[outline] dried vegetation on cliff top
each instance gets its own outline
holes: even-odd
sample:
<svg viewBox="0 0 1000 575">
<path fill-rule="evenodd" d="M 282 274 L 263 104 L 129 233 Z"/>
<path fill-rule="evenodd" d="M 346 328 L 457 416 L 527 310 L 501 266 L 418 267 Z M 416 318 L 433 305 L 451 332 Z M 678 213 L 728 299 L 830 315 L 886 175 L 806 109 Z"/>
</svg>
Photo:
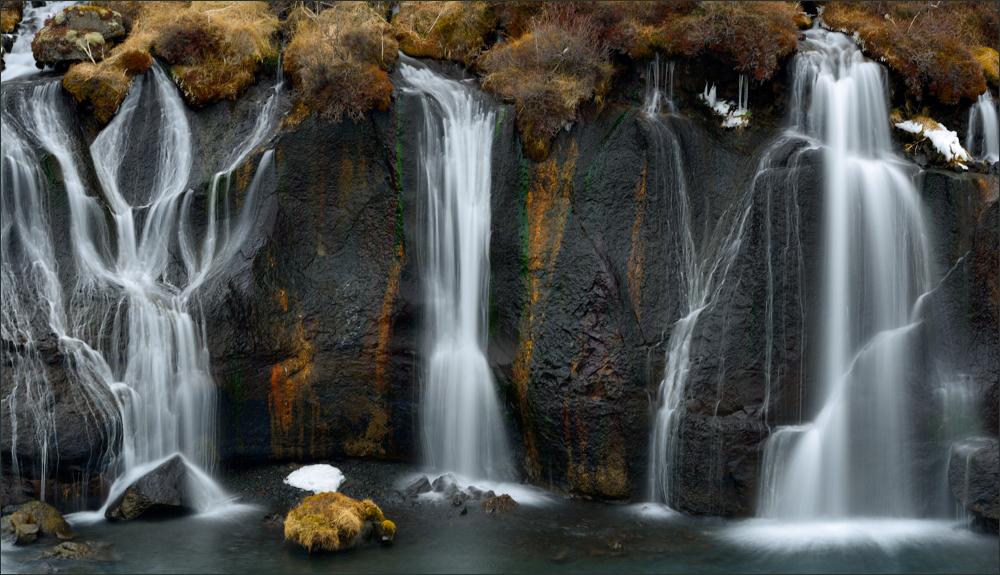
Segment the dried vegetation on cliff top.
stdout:
<svg viewBox="0 0 1000 575">
<path fill-rule="evenodd" d="M 338 121 L 345 115 L 355 120 L 371 109 L 385 110 L 389 106 L 392 87 L 388 74 L 397 59 L 398 44 L 382 12 L 373 3 L 359 2 L 338 2 L 334 3 L 313 3 L 312 8 L 303 4 L 295 6 L 289 17 L 290 27 L 294 30 L 291 41 L 285 50 L 284 68 L 297 88 L 301 90 L 300 107 L 306 106 L 330 121 Z"/>
<path fill-rule="evenodd" d="M 329 121 L 360 118 L 367 110 L 388 108 L 393 87 L 389 78 L 398 50 L 413 56 L 457 61 L 482 75 L 484 89 L 514 105 L 527 156 L 542 161 L 560 128 L 579 120 L 581 104 L 590 102 L 600 110 L 616 71 L 659 54 L 669 58 L 707 58 L 761 83 L 772 78 L 796 47 L 796 31 L 811 22 L 797 2 L 438 2 L 275 2 L 137 2 L 94 2 L 122 13 L 130 36 L 102 62 L 74 64 L 63 83 L 80 101 L 89 101 L 100 121 L 108 121 L 125 97 L 132 77 L 149 69 L 156 55 L 171 65 L 171 73 L 190 104 L 200 106 L 220 99 L 237 97 L 252 80 L 261 62 L 277 57 L 277 35 L 288 40 L 283 67 L 299 91 L 296 117 L 313 110 Z M 997 89 L 998 3 L 990 2 L 824 2 L 825 25 L 854 34 L 865 51 L 897 71 L 912 96 L 953 104 L 964 98 L 975 99 L 990 84 Z"/>
<path fill-rule="evenodd" d="M 264 60 L 278 57 L 273 39 L 280 23 L 264 2 L 95 2 L 122 14 L 129 34 L 125 41 L 113 49 L 107 58 L 97 63 L 79 63 L 70 68 L 63 81 L 63 86 L 81 102 L 89 102 L 100 122 L 108 122 L 127 95 L 133 77 L 152 68 L 154 54 L 170 64 L 170 72 L 190 105 L 201 106 L 222 99 L 235 99 L 254 79 L 254 74 Z"/>
<path fill-rule="evenodd" d="M 856 35 L 856 40 L 868 54 L 884 62 L 901 75 L 911 95 L 918 97 L 928 96 L 947 104 L 954 104 L 963 98 L 974 100 L 985 91 L 987 79 L 996 89 L 998 58 L 996 47 L 1000 33 L 1000 2 L 826 2 L 824 6 L 823 19 L 827 27 Z"/>
<path fill-rule="evenodd" d="M 708 53 L 740 73 L 747 73 L 759 80 L 769 79 L 796 46 L 796 29 L 803 17 L 801 10 L 792 2 L 482 2 L 403 2 L 392 21 L 402 50 L 409 55 L 452 59 L 482 71 L 484 88 L 503 99 L 514 102 L 527 156 L 539 161 L 546 157 L 551 140 L 561 127 L 578 120 L 580 104 L 592 100 L 601 107 L 615 69 L 614 55 L 619 54 L 638 60 L 650 59 L 658 51 L 661 55 L 691 57 Z"/>
</svg>

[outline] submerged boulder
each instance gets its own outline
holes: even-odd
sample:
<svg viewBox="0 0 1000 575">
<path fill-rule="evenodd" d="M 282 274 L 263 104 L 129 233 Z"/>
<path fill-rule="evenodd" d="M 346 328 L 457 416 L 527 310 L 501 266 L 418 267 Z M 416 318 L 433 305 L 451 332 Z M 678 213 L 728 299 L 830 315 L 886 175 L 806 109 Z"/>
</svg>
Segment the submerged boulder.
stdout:
<svg viewBox="0 0 1000 575">
<path fill-rule="evenodd" d="M 998 491 L 997 478 L 1000 471 L 1000 442 L 995 438 L 976 437 L 957 442 L 952 447 L 948 473 L 949 482 L 953 496 L 972 518 L 974 525 L 981 529 L 995 533 L 998 532 L 998 499 L 1000 495 Z"/>
<path fill-rule="evenodd" d="M 111 543 L 93 541 L 86 541 L 81 543 L 75 542 L 64 542 L 28 559 L 34 561 L 49 559 L 60 559 L 94 561 L 112 561 L 118 558 L 110 549 Z"/>
<path fill-rule="evenodd" d="M 386 519 L 379 507 L 370 500 L 358 501 L 337 492 L 324 492 L 307 498 L 298 506 L 289 512 L 285 520 L 284 527 L 285 539 L 293 541 L 303 546 L 310 552 L 317 551 L 335 551 L 358 547 L 375 542 L 392 543 L 395 533 L 395 524 Z"/>
<path fill-rule="evenodd" d="M 181 456 L 176 455 L 140 478 L 131 485 L 108 506 L 104 516 L 108 519 L 117 520 L 132 520 L 147 514 L 168 515 L 183 514 L 194 510 L 194 506 L 188 485 L 188 474 L 187 467 Z"/>
<path fill-rule="evenodd" d="M 3 517 L 0 528 L 3 538 L 11 540 L 18 545 L 28 543 L 39 537 L 56 537 L 60 539 L 72 539 L 75 535 L 59 511 L 49 504 L 39 501 L 31 501 L 20 506 L 11 514 Z"/>
<path fill-rule="evenodd" d="M 32 51 L 38 66 L 53 65 L 78 61 L 100 61 L 109 53 L 114 41 L 126 35 L 121 14 L 105 8 L 93 6 L 71 6 L 53 17 L 37 34 L 32 43 Z"/>
</svg>

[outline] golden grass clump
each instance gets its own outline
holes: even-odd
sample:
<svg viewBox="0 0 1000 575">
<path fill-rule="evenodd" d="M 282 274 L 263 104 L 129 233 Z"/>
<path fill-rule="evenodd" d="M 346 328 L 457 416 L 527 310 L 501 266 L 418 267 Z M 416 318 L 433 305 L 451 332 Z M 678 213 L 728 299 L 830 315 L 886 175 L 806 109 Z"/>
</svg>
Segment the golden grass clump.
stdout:
<svg viewBox="0 0 1000 575">
<path fill-rule="evenodd" d="M 552 139 L 563 126 L 577 120 L 578 105 L 593 98 L 600 105 L 608 91 L 613 70 L 606 43 L 599 38 L 591 16 L 578 13 L 554 11 L 545 17 L 534 21 L 529 32 L 510 42 L 496 45 L 480 58 L 480 66 L 485 72 L 483 87 L 505 99 L 514 101 L 525 152 L 528 157 L 540 162 L 547 156 Z"/>
<path fill-rule="evenodd" d="M 0 32 L 6 34 L 11 33 L 20 22 L 22 17 L 24 1 L 3 1 L 0 5 Z"/>
<path fill-rule="evenodd" d="M 485 44 L 485 37 L 494 28 L 496 19 L 488 2 L 429 1 L 425 2 L 401 2 L 398 13 L 392 20 L 392 25 L 395 30 L 400 49 L 407 55 L 460 61 L 468 67 L 472 67 Z"/>
<path fill-rule="evenodd" d="M 385 519 L 380 509 L 370 500 L 358 501 L 337 492 L 324 492 L 307 498 L 298 506 L 290 511 L 286 517 L 284 527 L 285 539 L 294 541 L 305 547 L 310 552 L 317 550 L 333 551 L 348 547 L 360 533 L 365 522 L 377 523 L 387 535 L 395 534 L 395 525 Z"/>
<path fill-rule="evenodd" d="M 974 55 L 982 67 L 986 81 L 996 89 L 1000 89 L 1000 54 L 996 49 L 986 46 L 981 46 L 975 51 Z"/>
<path fill-rule="evenodd" d="M 235 99 L 254 81 L 254 73 L 265 60 L 277 57 L 277 50 L 271 41 L 280 24 L 265 2 L 193 2 L 189 11 L 179 13 L 174 20 L 162 28 L 154 44 L 156 53 L 172 64 L 171 73 L 190 104 L 198 107 L 223 99 Z"/>
<path fill-rule="evenodd" d="M 973 100 L 985 91 L 989 63 L 977 58 L 982 47 L 994 49 L 1000 30 L 1000 5 L 993 2 L 830 2 L 825 4 L 822 20 L 829 28 L 855 34 L 863 50 L 875 58 L 883 61 L 901 75 L 910 93 L 919 99 L 926 95 L 948 104 L 953 104 L 964 98 Z"/>
<path fill-rule="evenodd" d="M 392 85 L 387 74 L 397 59 L 398 45 L 391 27 L 380 12 L 364 2 L 339 2 L 317 15 L 301 5 L 289 19 L 296 21 L 294 34 L 285 52 L 284 68 L 310 107 L 327 120 L 337 122 L 345 115 L 354 120 L 360 119 L 364 113 L 374 108 L 385 110 L 389 107 Z"/>
<path fill-rule="evenodd" d="M 88 102 L 101 123 L 109 121 L 127 95 L 132 77 L 145 72 L 153 65 L 152 52 L 172 64 L 171 73 L 190 105 L 201 106 L 222 99 L 235 99 L 254 79 L 254 74 L 264 60 L 277 57 L 277 49 L 271 42 L 279 23 L 265 2 L 99 2 L 101 6 L 122 13 L 128 37 L 111 51 L 110 55 L 97 64 L 79 63 L 70 68 L 62 84 L 80 102 Z"/>
</svg>

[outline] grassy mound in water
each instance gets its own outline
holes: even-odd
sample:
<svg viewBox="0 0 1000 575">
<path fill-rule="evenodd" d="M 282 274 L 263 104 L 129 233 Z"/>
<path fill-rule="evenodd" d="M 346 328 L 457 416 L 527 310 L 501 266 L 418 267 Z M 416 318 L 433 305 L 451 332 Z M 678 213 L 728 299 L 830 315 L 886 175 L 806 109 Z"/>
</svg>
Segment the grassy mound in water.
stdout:
<svg viewBox="0 0 1000 575">
<path fill-rule="evenodd" d="M 829 2 L 824 4 L 823 21 L 827 27 L 854 35 L 864 51 L 885 63 L 901 75 L 911 95 L 918 97 L 929 96 L 947 104 L 953 104 L 964 98 L 974 100 L 985 91 L 988 77 L 996 87 L 997 69 L 996 43 L 1000 30 L 1000 4 L 993 2 Z"/>
<path fill-rule="evenodd" d="M 337 492 L 324 492 L 307 498 L 298 506 L 288 513 L 284 526 L 285 539 L 293 541 L 303 546 L 310 552 L 317 551 L 335 551 L 357 546 L 364 543 L 385 540 L 391 541 L 394 537 L 396 528 L 393 523 L 385 518 L 381 510 L 370 500 L 358 501 Z"/>
<path fill-rule="evenodd" d="M 100 63 L 79 63 L 70 68 L 63 80 L 63 85 L 79 102 L 88 104 L 102 124 L 109 121 L 127 95 L 133 76 L 147 71 L 152 66 L 154 54 L 171 64 L 170 72 L 190 105 L 201 106 L 223 99 L 236 99 L 254 79 L 254 74 L 263 61 L 278 56 L 272 40 L 280 24 L 264 2 L 96 2 L 123 15 L 128 37 Z"/>
<path fill-rule="evenodd" d="M 346 116 L 355 120 L 371 109 L 385 110 L 389 107 L 392 87 L 388 74 L 397 59 L 398 44 L 384 15 L 374 7 L 364 2 L 338 2 L 317 13 L 303 5 L 298 5 L 289 17 L 294 29 L 292 39 L 285 51 L 284 69 L 301 93 L 299 104 L 317 112 L 325 119 L 335 122 Z M 322 3 L 317 3 L 316 9 L 323 7 Z"/>
</svg>

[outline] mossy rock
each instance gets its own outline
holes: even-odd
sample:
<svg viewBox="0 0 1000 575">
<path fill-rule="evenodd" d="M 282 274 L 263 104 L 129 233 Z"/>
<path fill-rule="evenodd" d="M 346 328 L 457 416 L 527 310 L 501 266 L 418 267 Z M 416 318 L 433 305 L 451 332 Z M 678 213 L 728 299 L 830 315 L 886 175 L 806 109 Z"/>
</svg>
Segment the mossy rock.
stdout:
<svg viewBox="0 0 1000 575">
<path fill-rule="evenodd" d="M 388 543 L 393 541 L 396 530 L 395 524 L 385 518 L 379 507 L 370 500 L 358 501 L 337 492 L 324 492 L 307 498 L 287 515 L 284 526 L 285 539 L 298 543 L 310 551 L 337 551 L 379 542 Z"/>
<path fill-rule="evenodd" d="M 57 65 L 80 61 L 99 61 L 109 54 L 114 41 L 126 36 L 121 14 L 104 8 L 89 6 L 71 6 L 58 14 L 39 31 L 32 42 L 32 51 L 37 63 L 44 65 Z"/>
<path fill-rule="evenodd" d="M 31 501 L 20 506 L 10 515 L 3 517 L 2 524 L 0 528 L 5 538 L 11 538 L 18 544 L 28 543 L 39 537 L 55 537 L 61 539 L 72 539 L 75 535 L 59 511 L 49 504 L 39 501 Z"/>
</svg>

